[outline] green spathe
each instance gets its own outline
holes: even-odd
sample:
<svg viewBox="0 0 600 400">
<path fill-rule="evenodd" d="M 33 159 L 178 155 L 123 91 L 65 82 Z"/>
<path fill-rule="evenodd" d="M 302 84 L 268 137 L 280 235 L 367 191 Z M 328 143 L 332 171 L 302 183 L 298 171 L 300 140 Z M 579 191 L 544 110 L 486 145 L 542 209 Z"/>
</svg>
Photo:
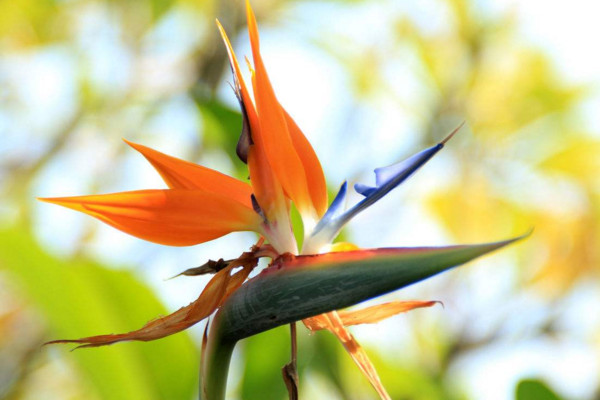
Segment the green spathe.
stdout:
<svg viewBox="0 0 600 400">
<path fill-rule="evenodd" d="M 278 261 L 272 266 L 242 286 L 219 309 L 212 324 L 202 363 L 201 400 L 220 400 L 224 396 L 230 355 L 237 341 L 284 324 L 335 310 L 342 309 L 383 294 L 408 286 L 512 243 L 529 235 L 527 234 L 516 238 L 492 243 L 444 247 L 379 249 L 340 253 L 330 253 L 321 255 L 292 257 Z"/>
<path fill-rule="evenodd" d="M 460 246 L 420 248 L 397 248 L 366 250 L 344 253 L 334 253 L 312 256 L 301 256 L 268 269 L 244 285 L 223 304 L 217 315 L 224 336 L 235 341 L 287 323 L 334 310 L 345 308 L 377 296 L 408 286 L 516 241 L 520 238 L 491 243 Z"/>
</svg>

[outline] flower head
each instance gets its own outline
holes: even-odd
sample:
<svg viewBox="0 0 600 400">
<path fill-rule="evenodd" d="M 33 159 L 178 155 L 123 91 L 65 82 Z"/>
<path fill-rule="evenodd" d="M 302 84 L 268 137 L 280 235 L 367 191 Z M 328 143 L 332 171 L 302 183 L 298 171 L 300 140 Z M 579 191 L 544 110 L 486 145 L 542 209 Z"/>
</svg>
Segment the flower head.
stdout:
<svg viewBox="0 0 600 400">
<path fill-rule="evenodd" d="M 261 257 L 280 260 L 282 256 L 353 250 L 348 256 L 355 257 L 370 254 L 357 252 L 358 247 L 348 244 L 332 244 L 342 227 L 354 216 L 380 199 L 410 176 L 442 149 L 448 138 L 400 163 L 375 170 L 375 186 L 356 184 L 353 188 L 365 198 L 347 210 L 343 209 L 348 185 L 344 182 L 332 203 L 328 204 L 327 189 L 322 167 L 312 147 L 296 123 L 277 99 L 261 55 L 257 24 L 252 10 L 247 2 L 248 29 L 251 45 L 253 62 L 250 66 L 251 80 L 250 86 L 244 81 L 239 63 L 223 27 L 217 23 L 226 46 L 233 75 L 233 89 L 239 101 L 243 118 L 242 130 L 236 153 L 248 166 L 250 182 L 245 182 L 204 167 L 178 159 L 136 143 L 125 141 L 145 157 L 162 177 L 169 189 L 145 190 L 99 195 L 40 199 L 88 214 L 117 229 L 139 238 L 164 245 L 185 246 L 203 243 L 235 231 L 254 231 L 262 237 L 256 245 L 236 259 L 204 266 L 202 272 L 210 271 L 216 273 L 196 301 L 170 315 L 150 322 L 140 329 L 128 333 L 97 336 L 55 342 L 77 342 L 84 347 L 104 345 L 126 340 L 154 340 L 180 331 L 211 315 L 226 299 L 242 285 Z M 349 332 L 346 326 L 363 323 L 373 323 L 395 314 L 416 308 L 433 306 L 434 301 L 390 302 L 358 311 L 331 312 L 305 319 L 305 325 L 312 330 L 327 329 L 335 334 L 382 397 L 389 398 L 367 356 Z M 300 212 L 305 233 L 303 248 L 299 251 L 294 235 L 290 214 L 292 204 Z"/>
</svg>

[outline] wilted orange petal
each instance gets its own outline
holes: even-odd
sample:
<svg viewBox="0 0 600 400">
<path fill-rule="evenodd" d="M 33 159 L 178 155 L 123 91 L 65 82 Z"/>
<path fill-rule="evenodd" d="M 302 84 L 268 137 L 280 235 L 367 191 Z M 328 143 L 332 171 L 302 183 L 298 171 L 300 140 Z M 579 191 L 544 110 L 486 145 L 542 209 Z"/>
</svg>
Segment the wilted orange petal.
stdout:
<svg viewBox="0 0 600 400">
<path fill-rule="evenodd" d="M 332 312 L 313 317 L 319 320 L 318 324 L 322 324 L 338 338 L 359 368 L 366 377 L 382 399 L 387 400 L 391 400 L 391 398 L 383 386 L 374 367 L 363 348 L 357 342 L 345 326 L 337 312 Z"/>
<path fill-rule="evenodd" d="M 145 341 L 155 340 L 184 330 L 212 314 L 226 299 L 232 293 L 240 287 L 257 264 L 258 259 L 254 257 L 246 258 L 242 255 L 239 259 L 233 261 L 226 267 L 217 273 L 209 282 L 198 298 L 187 306 L 167 316 L 148 322 L 145 326 L 138 330 L 122 334 L 114 334 L 94 336 L 73 340 L 56 340 L 46 344 L 63 343 L 80 343 L 82 347 L 95 347 L 112 344 L 117 342 L 134 340 Z M 205 330 L 202 346 L 204 348 L 206 344 L 207 331 Z M 231 271 L 238 267 L 243 268 L 231 276 Z"/>
<path fill-rule="evenodd" d="M 395 301 L 364 308 L 359 310 L 338 311 L 338 314 L 344 326 L 348 326 L 360 324 L 375 323 L 400 313 L 406 312 L 418 308 L 430 307 L 439 302 L 436 301 Z M 328 328 L 323 323 L 322 319 L 309 319 L 305 324 L 307 328 L 314 331 Z"/>
<path fill-rule="evenodd" d="M 129 341 L 133 340 L 142 341 L 149 341 L 159 339 L 181 331 L 193 325 L 213 313 L 222 302 L 231 278 L 230 274 L 231 268 L 228 267 L 218 272 L 211 280 L 200 295 L 197 300 L 173 313 L 167 316 L 156 319 L 149 322 L 140 329 L 131 332 L 120 334 L 112 334 L 95 336 L 72 340 L 57 340 L 49 342 L 46 344 L 63 343 L 78 343 L 82 345 L 77 348 L 102 346 L 124 341 Z"/>
<path fill-rule="evenodd" d="M 285 191 L 301 213 L 315 213 L 308 187 L 307 180 L 302 162 L 295 148 L 289 133 L 285 115 L 276 97 L 270 82 L 260 53 L 258 32 L 255 17 L 247 1 L 248 26 L 256 74 L 254 90 L 256 104 L 260 125 L 260 129 L 264 144 L 265 152 L 270 165 Z"/>
<path fill-rule="evenodd" d="M 252 189 L 249 184 L 208 168 L 186 161 L 173 157 L 139 144 L 134 143 L 124 139 L 126 143 L 141 153 L 153 166 L 159 173 L 165 182 L 170 188 L 177 189 L 195 189 L 212 192 L 226 196 L 236 200 L 241 203 L 251 207 L 251 199 Z"/>
<path fill-rule="evenodd" d="M 238 289 L 239 289 L 251 272 L 252 268 L 245 267 L 233 275 L 227 287 L 226 292 L 224 296 L 223 301 L 226 299 Z"/>
<path fill-rule="evenodd" d="M 368 307 L 360 310 L 338 311 L 339 315 L 345 326 L 375 323 L 400 313 L 406 312 L 414 309 L 421 308 L 430 307 L 439 302 L 435 301 L 395 301 Z"/>
<path fill-rule="evenodd" d="M 145 190 L 99 195 L 58 198 L 44 198 L 40 200 L 64 206 L 90 215 L 122 231 L 145 240 L 167 245 L 178 246 L 194 245 L 214 239 L 234 231 L 259 231 L 261 219 L 251 207 L 235 200 L 219 194 L 197 190 L 169 189 L 171 190 Z"/>
</svg>

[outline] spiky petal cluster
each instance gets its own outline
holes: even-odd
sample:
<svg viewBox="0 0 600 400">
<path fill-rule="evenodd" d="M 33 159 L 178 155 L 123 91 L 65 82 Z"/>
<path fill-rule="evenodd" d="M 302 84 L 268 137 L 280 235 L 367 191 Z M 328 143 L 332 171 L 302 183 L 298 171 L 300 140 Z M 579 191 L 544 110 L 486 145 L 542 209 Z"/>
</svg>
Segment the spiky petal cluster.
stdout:
<svg viewBox="0 0 600 400">
<path fill-rule="evenodd" d="M 283 259 L 299 254 L 290 217 L 291 203 L 300 211 L 305 235 L 302 254 L 356 250 L 356 246 L 348 244 L 332 244 L 340 229 L 354 216 L 395 188 L 435 155 L 454 132 L 442 142 L 398 164 L 375 170 L 376 182 L 374 187 L 358 184 L 354 188 L 365 198 L 348 210 L 344 210 L 347 187 L 345 182 L 334 200 L 328 208 L 326 183 L 321 165 L 312 147 L 296 123 L 279 102 L 270 81 L 261 55 L 258 31 L 254 13 L 247 2 L 248 27 L 253 59 L 250 69 L 253 98 L 242 76 L 240 67 L 223 27 L 217 22 L 227 49 L 234 79 L 234 90 L 241 106 L 243 125 L 237 152 L 241 159 L 248 164 L 250 183 L 244 182 L 204 167 L 178 159 L 136 143 L 125 141 L 145 157 L 162 177 L 169 189 L 134 191 L 100 195 L 40 199 L 85 213 L 124 232 L 148 241 L 171 246 L 185 246 L 203 243 L 235 231 L 255 231 L 262 237 L 252 251 L 244 253 L 238 258 L 223 263 L 197 300 L 172 314 L 150 322 L 140 329 L 128 333 L 95 336 L 74 340 L 61 340 L 52 342 L 75 342 L 84 347 L 100 346 L 127 340 L 154 340 L 183 330 L 212 314 L 228 297 L 242 285 L 261 257 L 269 257 L 281 265 Z M 347 329 L 349 325 L 374 322 L 411 309 L 433 306 L 434 301 L 389 302 L 357 311 L 335 311 L 305 319 L 304 323 L 311 330 L 327 329 L 335 334 L 383 399 L 390 399 L 366 354 Z M 377 249 L 363 252 L 351 252 L 352 256 L 377 256 Z M 337 258 L 343 261 L 344 256 L 338 253 Z"/>
</svg>

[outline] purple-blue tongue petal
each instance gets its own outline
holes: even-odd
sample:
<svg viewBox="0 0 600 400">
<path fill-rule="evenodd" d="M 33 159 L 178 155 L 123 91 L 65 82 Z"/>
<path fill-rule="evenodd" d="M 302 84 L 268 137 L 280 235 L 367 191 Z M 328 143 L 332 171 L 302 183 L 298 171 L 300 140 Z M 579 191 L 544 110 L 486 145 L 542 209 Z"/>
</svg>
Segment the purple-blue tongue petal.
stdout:
<svg viewBox="0 0 600 400">
<path fill-rule="evenodd" d="M 324 244 L 331 242 L 347 222 L 357 214 L 377 201 L 408 178 L 435 155 L 444 146 L 443 142 L 420 152 L 401 162 L 387 167 L 375 169 L 377 187 L 373 187 L 362 184 L 357 184 L 353 187 L 359 193 L 366 197 L 343 214 L 342 211 L 347 189 L 347 182 L 342 185 L 338 194 L 325 214 L 313 230 L 305 245 L 306 251 L 310 252 L 314 251 Z"/>
<path fill-rule="evenodd" d="M 356 191 L 366 197 L 372 196 L 375 193 L 385 187 L 389 191 L 397 186 L 409 177 L 434 156 L 443 146 L 443 144 L 438 144 L 412 156 L 407 159 L 389 166 L 378 168 L 374 170 L 376 181 L 376 186 L 372 187 L 359 183 L 354 185 Z"/>
<path fill-rule="evenodd" d="M 377 185 L 373 187 L 358 183 L 354 185 L 356 192 L 368 198 L 385 187 L 387 189 L 385 194 L 397 186 L 409 177 L 437 153 L 444 146 L 441 143 L 422 151 L 402 161 L 386 167 L 381 167 L 374 170 Z"/>
<path fill-rule="evenodd" d="M 354 185 L 354 187 L 355 191 L 364 196 L 367 197 L 377 190 L 377 188 L 375 187 L 369 186 L 359 183 L 358 183 Z"/>
<path fill-rule="evenodd" d="M 345 198 L 347 186 L 345 181 L 326 213 L 313 230 L 304 244 L 305 254 L 317 251 L 324 245 L 331 242 L 347 222 L 357 214 L 376 202 L 411 176 L 441 150 L 444 146 L 463 126 L 464 121 L 439 143 L 412 156 L 401 162 L 385 167 L 374 169 L 376 186 L 370 186 L 358 183 L 354 185 L 355 190 L 365 198 L 344 213 L 340 213 Z"/>
<path fill-rule="evenodd" d="M 323 244 L 328 243 L 335 238 L 342 227 L 354 216 L 376 202 L 411 176 L 443 148 L 445 143 L 460 129 L 461 125 L 456 129 L 441 142 L 410 157 L 398 163 L 385 167 L 375 169 L 376 186 L 370 186 L 358 183 L 354 185 L 355 191 L 364 196 L 362 200 L 344 213 L 341 212 L 346 194 L 347 186 L 345 181 L 338 194 L 325 214 L 313 230 L 306 244 L 306 249 L 314 250 Z"/>
<path fill-rule="evenodd" d="M 351 218 L 380 199 L 407 179 L 444 147 L 442 143 L 436 145 L 420 152 L 401 162 L 387 167 L 379 168 L 375 170 L 376 178 L 376 187 L 370 187 L 359 184 L 355 185 L 355 190 L 359 193 L 366 197 L 350 209 L 339 218 L 341 225 L 345 224 Z"/>
</svg>

